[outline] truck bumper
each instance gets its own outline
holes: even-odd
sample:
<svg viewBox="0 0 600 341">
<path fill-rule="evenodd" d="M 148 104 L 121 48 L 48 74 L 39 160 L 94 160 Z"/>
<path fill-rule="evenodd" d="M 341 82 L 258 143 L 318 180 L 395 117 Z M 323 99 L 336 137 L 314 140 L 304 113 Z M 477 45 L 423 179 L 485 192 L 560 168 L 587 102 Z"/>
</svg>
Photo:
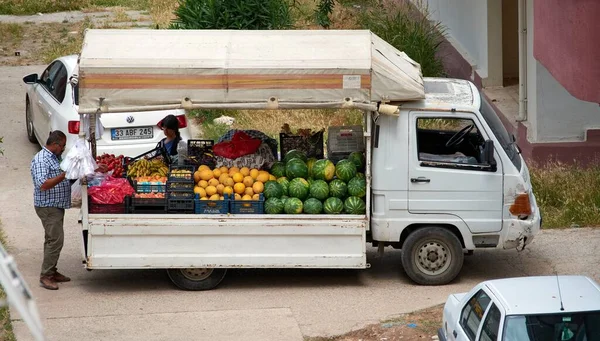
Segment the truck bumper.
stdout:
<svg viewBox="0 0 600 341">
<path fill-rule="evenodd" d="M 522 248 L 531 243 L 541 228 L 542 217 L 537 209 L 533 216 L 529 219 L 524 220 L 514 219 L 507 221 L 508 225 L 507 233 L 503 245 L 504 249 Z"/>
</svg>

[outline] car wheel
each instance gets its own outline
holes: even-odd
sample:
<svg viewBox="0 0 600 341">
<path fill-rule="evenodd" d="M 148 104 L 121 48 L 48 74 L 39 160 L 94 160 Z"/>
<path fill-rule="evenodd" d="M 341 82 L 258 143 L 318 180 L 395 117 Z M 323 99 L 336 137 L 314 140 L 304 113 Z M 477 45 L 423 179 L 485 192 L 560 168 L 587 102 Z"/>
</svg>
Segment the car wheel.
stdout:
<svg viewBox="0 0 600 341">
<path fill-rule="evenodd" d="M 30 103 L 28 98 L 26 101 L 26 125 L 28 140 L 32 143 L 38 144 L 36 143 L 38 143 L 37 139 L 35 135 L 33 124 L 31 108 Z"/>
<path fill-rule="evenodd" d="M 426 227 L 415 231 L 408 236 L 402 247 L 402 264 L 405 271 L 410 278 L 417 283 L 423 285 L 443 285 L 452 281 L 459 273 L 462 267 L 464 258 L 462 246 L 460 241 L 456 235 L 447 229 L 439 227 Z"/>
<path fill-rule="evenodd" d="M 169 277 L 174 284 L 181 289 L 196 291 L 213 289 L 219 285 L 225 276 L 227 269 L 219 268 L 185 268 L 181 269 L 168 269 L 167 272 Z"/>
</svg>

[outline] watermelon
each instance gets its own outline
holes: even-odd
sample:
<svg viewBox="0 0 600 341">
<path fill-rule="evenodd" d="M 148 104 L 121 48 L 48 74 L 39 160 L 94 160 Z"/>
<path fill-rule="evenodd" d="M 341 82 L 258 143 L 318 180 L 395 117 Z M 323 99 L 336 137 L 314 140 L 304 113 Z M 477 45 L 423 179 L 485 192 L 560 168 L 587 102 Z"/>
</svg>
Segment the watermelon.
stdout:
<svg viewBox="0 0 600 341">
<path fill-rule="evenodd" d="M 308 198 L 303 204 L 303 209 L 304 213 L 311 214 L 318 214 L 322 213 L 323 205 L 320 200 L 313 198 Z"/>
<path fill-rule="evenodd" d="M 283 213 L 284 209 L 284 201 L 281 199 L 274 197 L 267 199 L 264 204 L 264 210 L 266 214 L 278 214 Z"/>
<path fill-rule="evenodd" d="M 301 214 L 303 210 L 303 201 L 297 198 L 289 198 L 285 201 L 284 208 L 284 212 L 288 214 Z"/>
<path fill-rule="evenodd" d="M 347 195 L 348 192 L 346 183 L 339 179 L 333 179 L 329 184 L 329 195 L 333 197 L 338 197 L 336 198 L 344 199 Z"/>
<path fill-rule="evenodd" d="M 308 171 L 308 178 L 313 178 L 313 167 L 317 159 L 313 158 L 309 158 L 306 163 L 307 163 Z"/>
<path fill-rule="evenodd" d="M 286 177 L 290 180 L 297 178 L 308 178 L 308 168 L 305 162 L 297 158 L 293 158 L 286 163 Z"/>
<path fill-rule="evenodd" d="M 352 161 L 355 165 L 358 171 L 359 170 L 360 171 L 364 169 L 365 165 L 365 157 L 363 153 L 361 152 L 353 152 L 348 156 L 348 160 Z"/>
<path fill-rule="evenodd" d="M 324 159 L 316 161 L 312 169 L 313 177 L 315 179 L 328 181 L 332 180 L 335 174 L 335 165 L 330 160 Z"/>
<path fill-rule="evenodd" d="M 309 190 L 311 198 L 315 198 L 319 200 L 324 200 L 328 198 L 329 194 L 329 186 L 325 181 L 321 180 L 315 180 L 310 184 L 310 188 Z"/>
<path fill-rule="evenodd" d="M 280 198 L 283 194 L 283 186 L 276 181 L 272 180 L 271 181 L 267 181 L 264 185 L 264 189 L 263 191 L 265 198 L 269 199 L 270 198 Z"/>
<path fill-rule="evenodd" d="M 364 179 L 366 179 L 366 177 L 364 173 L 358 172 L 356 175 L 356 177 Z"/>
<path fill-rule="evenodd" d="M 286 196 L 288 195 L 289 181 L 286 177 L 280 177 L 276 180 L 282 187 L 283 191 L 283 195 Z"/>
<path fill-rule="evenodd" d="M 270 173 L 277 178 L 285 176 L 286 168 L 284 163 L 282 162 L 275 162 L 271 168 Z"/>
<path fill-rule="evenodd" d="M 339 161 L 335 168 L 336 177 L 345 182 L 349 181 L 356 176 L 357 170 L 355 164 L 351 161 L 345 159 L 340 161 Z"/>
<path fill-rule="evenodd" d="M 307 161 L 307 157 L 305 153 L 301 151 L 294 149 L 292 149 L 285 154 L 283 161 L 286 165 L 291 159 L 296 158 L 298 158 L 305 162 Z"/>
<path fill-rule="evenodd" d="M 305 200 L 308 196 L 310 187 L 308 183 L 305 179 L 301 178 L 296 178 L 292 180 L 291 179 L 288 189 L 288 193 L 290 197 L 299 198 L 297 199 Z"/>
<path fill-rule="evenodd" d="M 355 196 L 350 196 L 345 200 L 344 205 L 344 211 L 348 214 L 365 214 L 366 208 L 365 202 L 360 198 Z"/>
<path fill-rule="evenodd" d="M 344 204 L 341 199 L 340 199 L 336 197 L 330 197 L 324 202 L 323 209 L 326 214 L 341 214 L 344 209 Z"/>
<path fill-rule="evenodd" d="M 355 177 L 349 181 L 348 184 L 348 192 L 350 196 L 355 196 L 361 198 L 365 196 L 366 194 L 366 179 L 358 177 Z"/>
</svg>

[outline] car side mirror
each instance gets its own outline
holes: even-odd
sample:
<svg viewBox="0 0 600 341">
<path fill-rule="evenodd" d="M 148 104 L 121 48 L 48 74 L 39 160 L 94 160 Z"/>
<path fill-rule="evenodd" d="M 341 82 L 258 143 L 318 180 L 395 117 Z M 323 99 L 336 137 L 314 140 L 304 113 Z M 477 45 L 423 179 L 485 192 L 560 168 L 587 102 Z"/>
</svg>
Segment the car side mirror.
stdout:
<svg viewBox="0 0 600 341">
<path fill-rule="evenodd" d="M 29 75 L 24 77 L 23 80 L 26 84 L 33 84 L 37 83 L 39 79 L 37 74 L 31 74 Z"/>
<path fill-rule="evenodd" d="M 493 171 L 495 171 L 497 166 L 496 162 L 494 158 L 494 142 L 491 140 L 486 140 L 484 144 L 483 155 L 483 159 L 484 157 L 483 163 L 491 167 Z"/>
</svg>

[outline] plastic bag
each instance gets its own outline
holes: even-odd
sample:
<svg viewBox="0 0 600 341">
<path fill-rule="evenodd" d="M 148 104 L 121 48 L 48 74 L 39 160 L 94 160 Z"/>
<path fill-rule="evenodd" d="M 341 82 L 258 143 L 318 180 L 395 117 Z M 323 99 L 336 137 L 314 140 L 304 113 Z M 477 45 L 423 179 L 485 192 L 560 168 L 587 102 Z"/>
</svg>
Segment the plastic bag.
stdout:
<svg viewBox="0 0 600 341">
<path fill-rule="evenodd" d="M 81 207 L 82 201 L 82 187 L 79 179 L 72 184 L 71 189 L 71 207 Z"/>
<path fill-rule="evenodd" d="M 101 185 L 88 188 L 88 193 L 92 202 L 96 204 L 120 204 L 124 202 L 125 196 L 132 195 L 136 192 L 125 178 L 113 178 L 112 176 L 108 176 L 102 183 Z"/>
<path fill-rule="evenodd" d="M 261 139 L 255 139 L 250 136 L 242 131 L 237 131 L 233 136 L 232 140 L 227 142 L 222 142 L 217 144 L 213 146 L 213 150 L 215 155 L 223 157 L 230 159 L 235 159 L 247 155 L 255 153 L 259 148 L 262 143 Z"/>
<path fill-rule="evenodd" d="M 66 173 L 66 179 L 78 179 L 95 172 L 97 165 L 89 149 L 85 140 L 79 137 L 67 154 L 65 158 L 61 163 L 61 167 Z"/>
</svg>

